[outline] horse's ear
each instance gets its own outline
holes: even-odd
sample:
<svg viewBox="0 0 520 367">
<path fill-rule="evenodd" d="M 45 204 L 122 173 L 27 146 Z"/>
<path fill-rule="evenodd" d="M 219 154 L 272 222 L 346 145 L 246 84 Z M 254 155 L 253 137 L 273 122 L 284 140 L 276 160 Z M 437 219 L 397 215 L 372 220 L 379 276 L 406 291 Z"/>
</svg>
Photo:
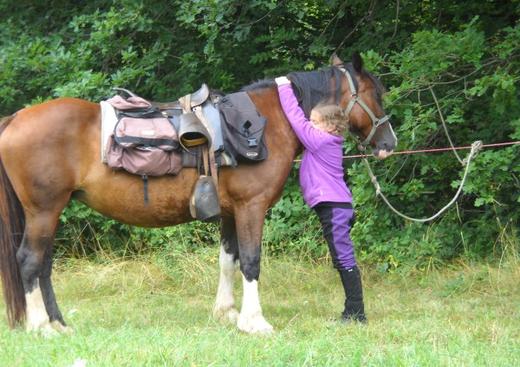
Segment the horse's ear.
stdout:
<svg viewBox="0 0 520 367">
<path fill-rule="evenodd" d="M 363 60 L 361 56 L 358 52 L 354 52 L 352 56 L 352 63 L 353 67 L 356 72 L 361 73 L 363 68 Z"/>
<path fill-rule="evenodd" d="M 333 66 L 340 66 L 344 65 L 344 62 L 338 57 L 336 53 L 335 53 L 331 56 L 330 60 L 330 64 Z"/>
</svg>

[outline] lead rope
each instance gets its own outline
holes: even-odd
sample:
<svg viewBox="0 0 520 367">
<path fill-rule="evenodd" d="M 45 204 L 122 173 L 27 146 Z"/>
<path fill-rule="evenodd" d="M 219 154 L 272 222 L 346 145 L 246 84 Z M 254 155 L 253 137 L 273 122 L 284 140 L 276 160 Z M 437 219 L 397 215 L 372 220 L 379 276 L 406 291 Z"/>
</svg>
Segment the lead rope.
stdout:
<svg viewBox="0 0 520 367">
<path fill-rule="evenodd" d="M 472 159 L 476 156 L 483 146 L 482 141 L 474 141 L 471 146 L 471 150 L 462 162 L 465 167 L 463 178 L 455 195 L 449 203 L 442 208 L 435 214 L 427 218 L 413 218 L 402 213 L 392 206 L 392 205 L 383 193 L 377 178 L 373 172 L 369 163 L 366 157 L 362 158 L 367 168 L 372 183 L 376 190 L 376 196 L 380 196 L 390 209 L 396 214 L 408 220 L 421 223 L 430 221 L 436 218 L 446 211 L 450 206 L 454 204 L 460 195 L 464 186 Z"/>
<path fill-rule="evenodd" d="M 446 136 L 455 156 L 459 162 L 460 164 L 464 166 L 464 161 L 461 159 L 456 150 L 449 133 L 442 113 L 440 107 L 440 106 L 433 89 L 430 85 L 429 89 L 436 105 L 439 116 Z"/>
</svg>

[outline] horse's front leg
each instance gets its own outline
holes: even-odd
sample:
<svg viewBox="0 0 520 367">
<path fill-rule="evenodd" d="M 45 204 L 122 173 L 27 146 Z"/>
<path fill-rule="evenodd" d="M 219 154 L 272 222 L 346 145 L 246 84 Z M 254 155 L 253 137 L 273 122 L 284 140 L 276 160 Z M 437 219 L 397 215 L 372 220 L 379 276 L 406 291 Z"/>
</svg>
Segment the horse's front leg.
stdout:
<svg viewBox="0 0 520 367">
<path fill-rule="evenodd" d="M 256 204 L 249 204 L 242 207 L 235 212 L 235 216 L 239 251 L 240 268 L 243 280 L 243 298 L 241 311 L 237 323 L 237 327 L 244 332 L 251 333 L 267 334 L 273 332 L 273 328 L 264 318 L 260 304 L 258 289 L 258 284 L 260 269 L 262 230 L 265 216 L 265 209 L 262 205 Z"/>
<path fill-rule="evenodd" d="M 235 219 L 232 217 L 223 217 L 221 224 L 221 246 L 219 259 L 220 269 L 219 283 L 217 293 L 216 300 L 213 313 L 216 318 L 236 324 L 238 319 L 239 314 L 235 306 L 233 291 L 235 267 L 238 257 L 238 243 L 235 225 Z"/>
</svg>

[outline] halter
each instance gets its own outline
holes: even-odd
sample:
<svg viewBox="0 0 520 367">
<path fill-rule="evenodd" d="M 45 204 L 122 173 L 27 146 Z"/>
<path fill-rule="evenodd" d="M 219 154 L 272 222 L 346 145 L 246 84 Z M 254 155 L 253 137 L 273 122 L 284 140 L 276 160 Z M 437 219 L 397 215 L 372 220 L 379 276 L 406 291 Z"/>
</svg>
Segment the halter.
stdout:
<svg viewBox="0 0 520 367">
<path fill-rule="evenodd" d="M 344 73 L 348 81 L 352 97 L 348 104 L 344 110 L 344 114 L 349 118 L 351 112 L 355 104 L 358 103 L 361 107 L 368 115 L 370 118 L 372 123 L 372 127 L 370 132 L 364 141 L 360 142 L 361 146 L 364 148 L 368 146 L 378 127 L 384 123 L 389 121 L 389 117 L 388 114 L 378 119 L 375 115 L 365 102 L 358 96 L 356 88 L 352 77 L 350 73 L 347 69 L 340 67 L 339 69 Z"/>
</svg>

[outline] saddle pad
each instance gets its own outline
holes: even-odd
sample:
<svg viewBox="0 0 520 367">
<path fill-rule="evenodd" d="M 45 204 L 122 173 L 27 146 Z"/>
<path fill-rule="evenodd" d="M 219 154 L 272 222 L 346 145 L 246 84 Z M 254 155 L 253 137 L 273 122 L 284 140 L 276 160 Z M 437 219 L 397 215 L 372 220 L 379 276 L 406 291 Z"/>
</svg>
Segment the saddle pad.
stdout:
<svg viewBox="0 0 520 367">
<path fill-rule="evenodd" d="M 117 122 L 117 118 L 115 110 L 112 105 L 105 101 L 100 101 L 101 111 L 101 140 L 100 144 L 101 154 L 101 163 L 107 163 L 106 149 L 105 149 L 109 141 L 110 136 L 113 134 L 115 126 Z"/>
</svg>

